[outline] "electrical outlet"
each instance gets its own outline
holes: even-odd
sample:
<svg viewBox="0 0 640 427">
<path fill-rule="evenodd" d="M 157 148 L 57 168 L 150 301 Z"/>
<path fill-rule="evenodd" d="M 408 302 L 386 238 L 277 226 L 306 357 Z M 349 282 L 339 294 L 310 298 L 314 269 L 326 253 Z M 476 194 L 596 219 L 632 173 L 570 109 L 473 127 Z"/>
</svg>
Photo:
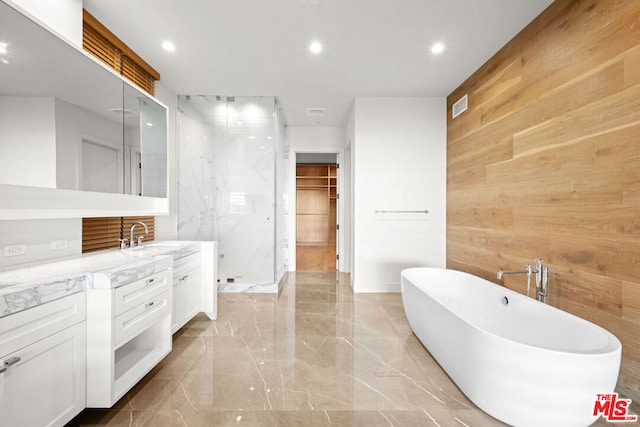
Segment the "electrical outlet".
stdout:
<svg viewBox="0 0 640 427">
<path fill-rule="evenodd" d="M 68 248 L 68 240 L 55 240 L 51 241 L 51 249 L 53 250 L 57 250 L 64 249 Z"/>
<path fill-rule="evenodd" d="M 3 255 L 6 257 L 23 255 L 26 254 L 26 245 L 24 244 L 17 244 L 15 245 L 8 245 L 3 247 Z"/>
</svg>

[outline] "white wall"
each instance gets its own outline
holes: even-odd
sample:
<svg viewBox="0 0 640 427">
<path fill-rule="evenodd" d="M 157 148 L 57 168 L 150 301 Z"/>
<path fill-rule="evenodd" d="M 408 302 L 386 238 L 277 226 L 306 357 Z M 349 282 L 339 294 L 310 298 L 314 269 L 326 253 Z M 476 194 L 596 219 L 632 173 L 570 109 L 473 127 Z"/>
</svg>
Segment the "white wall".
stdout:
<svg viewBox="0 0 640 427">
<path fill-rule="evenodd" d="M 344 171 L 343 164 L 345 160 L 345 129 L 341 127 L 289 127 L 290 154 L 289 158 L 291 175 L 289 192 L 290 196 L 289 211 L 289 271 L 296 271 L 296 221 L 295 217 L 296 209 L 296 182 L 295 178 L 296 162 L 296 153 L 337 153 L 340 166 L 338 173 L 338 192 L 340 196 L 338 207 L 338 223 L 340 227 L 338 235 L 338 251 L 340 255 L 339 270 L 343 272 L 349 272 L 351 263 L 349 257 L 351 251 L 350 246 L 349 221 L 346 221 L 345 208 L 348 204 L 350 197 L 349 187 L 344 185 L 347 178 Z"/>
<path fill-rule="evenodd" d="M 354 185 L 355 171 L 354 167 L 355 159 L 355 106 L 352 106 L 346 125 L 345 132 L 346 141 L 345 158 L 344 164 L 346 173 L 345 186 L 348 190 L 349 198 L 345 200 L 345 220 L 348 239 L 350 243 L 348 249 L 348 257 L 350 269 L 350 284 L 353 290 L 356 272 L 351 266 L 355 257 L 355 250 L 354 221 L 354 206 L 357 195 L 354 190 Z"/>
<path fill-rule="evenodd" d="M 82 0 L 57 0 L 53 1 L 37 0 L 7 0 L 9 4 L 18 8 L 35 18 L 42 25 L 46 26 L 50 30 L 65 38 L 72 43 L 80 47 L 82 46 Z"/>
<path fill-rule="evenodd" d="M 354 183 L 353 214 L 354 258 L 352 267 L 354 292 L 398 292 L 400 288 L 400 271 L 405 268 L 418 266 L 445 267 L 446 254 L 446 98 L 357 98 L 354 104 L 354 115 L 349 124 L 353 126 L 351 149 Z M 430 214 L 376 214 L 374 210 L 421 210 L 428 209 Z"/>
<path fill-rule="evenodd" d="M 6 221 L 0 221 L 0 269 L 26 264 L 32 264 L 40 261 L 53 259 L 73 255 L 81 254 L 82 219 L 73 219 L 28 220 Z M 8 245 L 19 245 L 26 244 L 26 254 L 17 256 L 5 257 L 3 248 Z M 56 244 L 59 249 L 53 249 L 52 243 Z"/>
</svg>

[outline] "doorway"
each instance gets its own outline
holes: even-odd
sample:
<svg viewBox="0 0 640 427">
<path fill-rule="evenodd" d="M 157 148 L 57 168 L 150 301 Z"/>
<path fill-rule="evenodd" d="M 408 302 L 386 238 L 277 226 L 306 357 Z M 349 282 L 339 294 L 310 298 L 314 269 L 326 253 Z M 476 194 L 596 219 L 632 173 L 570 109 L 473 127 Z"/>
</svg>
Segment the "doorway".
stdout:
<svg viewBox="0 0 640 427">
<path fill-rule="evenodd" d="M 299 153 L 296 158 L 296 270 L 313 270 L 318 271 L 337 270 L 337 232 L 338 226 L 337 221 L 338 215 L 337 154 Z"/>
</svg>

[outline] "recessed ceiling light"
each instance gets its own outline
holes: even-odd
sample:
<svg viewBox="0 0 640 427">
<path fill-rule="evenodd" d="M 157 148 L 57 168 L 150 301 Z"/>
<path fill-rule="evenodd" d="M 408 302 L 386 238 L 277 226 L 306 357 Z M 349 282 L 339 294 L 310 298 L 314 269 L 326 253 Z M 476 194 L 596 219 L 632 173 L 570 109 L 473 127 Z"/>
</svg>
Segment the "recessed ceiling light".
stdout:
<svg viewBox="0 0 640 427">
<path fill-rule="evenodd" d="M 9 61 L 5 58 L 0 58 L 0 62 L 2 62 L 4 64 L 9 64 Z"/>
<path fill-rule="evenodd" d="M 431 52 L 434 54 L 439 54 L 443 52 L 444 50 L 444 44 L 440 42 L 436 42 L 438 43 L 433 44 L 431 48 Z"/>
<path fill-rule="evenodd" d="M 170 52 L 174 52 L 176 48 L 175 49 L 175 45 L 172 42 L 168 41 L 166 41 L 162 43 L 162 48 L 166 51 Z"/>
<path fill-rule="evenodd" d="M 321 43 L 317 41 L 313 41 L 309 46 L 309 49 L 311 53 L 315 54 L 319 54 L 322 50 L 323 48 Z"/>
<path fill-rule="evenodd" d="M 0 54 L 5 54 L 9 51 L 7 49 L 8 47 L 8 43 L 4 42 L 0 42 Z"/>
<path fill-rule="evenodd" d="M 153 123 L 151 122 L 147 122 L 146 125 L 150 127 L 153 127 Z"/>
</svg>

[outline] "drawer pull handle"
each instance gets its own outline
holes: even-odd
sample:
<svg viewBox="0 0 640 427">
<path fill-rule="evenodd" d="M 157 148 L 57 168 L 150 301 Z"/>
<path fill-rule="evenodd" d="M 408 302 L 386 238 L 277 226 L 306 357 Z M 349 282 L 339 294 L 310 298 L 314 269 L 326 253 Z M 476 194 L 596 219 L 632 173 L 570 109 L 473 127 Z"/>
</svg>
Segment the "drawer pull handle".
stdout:
<svg viewBox="0 0 640 427">
<path fill-rule="evenodd" d="M 185 274 L 187 275 L 182 276 L 179 280 L 182 282 L 186 280 L 189 276 L 189 274 Z"/>
<path fill-rule="evenodd" d="M 147 280 L 147 284 L 150 284 L 154 282 L 155 278 L 152 278 Z"/>
<path fill-rule="evenodd" d="M 9 366 L 11 366 L 19 362 L 20 362 L 21 358 L 19 357 L 12 357 L 6 360 L 5 359 L 4 365 L 8 367 Z"/>
<path fill-rule="evenodd" d="M 155 303 L 155 302 L 152 301 L 152 302 L 147 303 L 146 306 L 147 309 L 153 307 Z"/>
</svg>

